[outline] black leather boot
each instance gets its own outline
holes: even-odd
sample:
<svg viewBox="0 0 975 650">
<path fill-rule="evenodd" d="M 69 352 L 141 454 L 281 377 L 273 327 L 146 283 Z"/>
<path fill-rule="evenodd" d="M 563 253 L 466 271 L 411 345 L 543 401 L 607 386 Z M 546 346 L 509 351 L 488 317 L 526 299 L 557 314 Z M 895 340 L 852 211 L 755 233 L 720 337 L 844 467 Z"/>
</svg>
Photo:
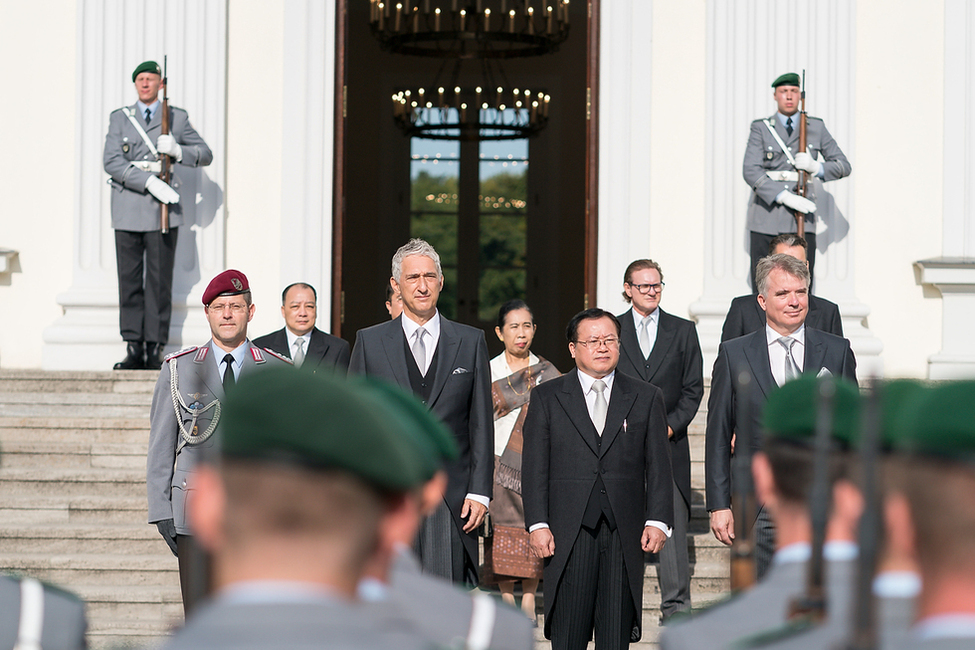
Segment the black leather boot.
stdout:
<svg viewBox="0 0 975 650">
<path fill-rule="evenodd" d="M 142 369 L 146 368 L 144 354 L 145 350 L 143 342 L 127 342 L 127 353 L 125 358 L 112 367 L 116 370 L 129 370 Z"/>
<path fill-rule="evenodd" d="M 145 369 L 156 370 L 161 368 L 163 361 L 163 357 L 162 353 L 164 348 L 164 344 L 155 342 L 146 342 L 146 354 Z"/>
</svg>

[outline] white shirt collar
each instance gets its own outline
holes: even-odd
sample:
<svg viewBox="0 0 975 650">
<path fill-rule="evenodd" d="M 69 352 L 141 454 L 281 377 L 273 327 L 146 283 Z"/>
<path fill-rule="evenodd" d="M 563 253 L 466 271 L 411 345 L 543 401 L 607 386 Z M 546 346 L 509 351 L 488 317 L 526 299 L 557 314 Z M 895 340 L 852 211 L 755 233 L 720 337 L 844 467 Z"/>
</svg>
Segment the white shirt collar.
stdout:
<svg viewBox="0 0 975 650">
<path fill-rule="evenodd" d="M 583 392 L 585 396 L 591 391 L 593 383 L 597 380 L 593 377 L 580 370 L 579 369 L 578 375 Z M 615 377 L 615 369 L 601 380 L 606 384 L 607 390 L 606 396 L 608 402 L 609 393 L 612 389 L 613 382 Z"/>
<path fill-rule="evenodd" d="M 783 336 L 771 328 L 772 327 L 766 323 L 766 328 L 767 344 L 770 346 Z M 796 331 L 789 335 L 792 338 L 800 345 L 804 346 L 804 322 Z"/>
<path fill-rule="evenodd" d="M 440 321 L 439 310 L 436 310 L 434 316 L 422 326 L 430 336 L 431 341 L 439 339 L 441 325 Z M 421 326 L 417 323 L 408 317 L 407 313 L 404 311 L 400 320 L 405 334 L 408 341 L 412 344 L 415 333 Z"/>
<path fill-rule="evenodd" d="M 299 337 L 305 341 L 304 351 L 307 353 L 311 338 L 312 330 L 305 334 L 306 335 L 299 336 L 295 334 L 287 327 L 285 327 L 289 351 L 290 349 L 293 353 L 295 342 Z"/>
<path fill-rule="evenodd" d="M 276 580 L 256 580 L 237 583 L 227 586 L 217 594 L 217 599 L 223 602 L 238 604 L 305 602 L 333 602 L 339 600 L 348 600 L 331 587 L 307 582 Z"/>
<path fill-rule="evenodd" d="M 631 308 L 631 311 L 634 323 L 634 326 L 638 329 L 644 317 L 640 315 L 638 311 L 635 308 Z M 652 323 L 653 322 L 659 322 L 659 313 L 660 309 L 659 306 L 648 315 Z"/>
<path fill-rule="evenodd" d="M 912 629 L 911 635 L 918 640 L 928 640 L 942 638 L 975 638 L 975 615 L 968 613 L 946 613 L 925 618 L 916 624 Z"/>
</svg>

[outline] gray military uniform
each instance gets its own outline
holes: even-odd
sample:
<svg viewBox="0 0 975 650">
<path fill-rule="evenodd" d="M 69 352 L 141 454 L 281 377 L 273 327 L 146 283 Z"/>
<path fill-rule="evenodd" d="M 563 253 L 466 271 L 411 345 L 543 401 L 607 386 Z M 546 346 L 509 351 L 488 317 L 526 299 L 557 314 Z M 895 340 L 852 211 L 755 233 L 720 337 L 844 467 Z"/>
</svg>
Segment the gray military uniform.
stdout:
<svg viewBox="0 0 975 650">
<path fill-rule="evenodd" d="M 133 166 L 132 162 L 155 161 L 155 157 L 135 127 L 120 108 L 111 113 L 109 128 L 105 143 L 103 158 L 104 169 L 110 175 L 112 224 L 113 229 L 146 232 L 160 229 L 160 203 L 145 190 L 146 181 L 153 173 Z M 207 166 L 213 161 L 213 154 L 203 139 L 192 126 L 185 110 L 170 106 L 172 118 L 170 133 L 182 148 L 182 160 L 174 168 L 174 179 L 171 185 L 179 192 L 179 168 Z M 147 127 L 138 111 L 137 103 L 125 108 L 133 112 L 154 145 L 161 133 L 161 106 Z M 181 197 L 180 202 L 169 207 L 170 227 L 177 227 L 183 224 L 182 205 L 194 197 Z"/>
<path fill-rule="evenodd" d="M 767 176 L 769 171 L 796 171 L 766 125 L 769 120 L 794 157 L 799 151 L 799 128 L 795 127 L 790 137 L 776 115 L 770 117 L 756 120 L 752 123 L 743 163 L 743 178 L 753 190 L 749 201 L 746 224 L 749 231 L 774 235 L 795 231 L 795 213 L 789 208 L 775 202 L 775 197 L 784 190 L 795 191 L 795 181 L 777 181 Z M 807 117 L 807 152 L 816 159 L 821 152 L 824 159 L 823 181 L 831 181 L 848 176 L 852 169 L 849 161 L 819 118 Z M 807 230 L 814 230 L 811 226 L 815 219 L 815 214 L 806 214 Z M 821 211 L 823 206 L 820 202 L 822 192 L 817 192 L 817 212 Z"/>
<path fill-rule="evenodd" d="M 75 595 L 50 585 L 43 585 L 43 604 L 40 646 L 46 650 L 80 650 L 87 647 L 85 636 L 87 628 L 83 602 Z M 21 616 L 21 578 L 7 575 L 0 575 L 0 650 L 7 650 L 15 647 L 18 638 Z"/>
<path fill-rule="evenodd" d="M 219 403 L 224 397 L 223 382 L 209 342 L 203 346 L 171 355 L 164 363 L 155 387 L 150 414 L 150 435 L 147 462 L 148 517 L 149 524 L 173 518 L 178 535 L 190 535 L 185 508 L 187 483 L 199 458 L 213 447 L 219 428 L 215 426 L 210 438 L 199 444 L 184 444 L 180 427 L 191 437 L 205 436 L 219 412 Z M 270 351 L 252 345 L 249 341 L 245 341 L 244 359 L 240 371 L 241 377 L 273 365 L 291 365 L 289 361 Z M 179 399 L 173 398 L 172 379 L 175 366 Z"/>
</svg>

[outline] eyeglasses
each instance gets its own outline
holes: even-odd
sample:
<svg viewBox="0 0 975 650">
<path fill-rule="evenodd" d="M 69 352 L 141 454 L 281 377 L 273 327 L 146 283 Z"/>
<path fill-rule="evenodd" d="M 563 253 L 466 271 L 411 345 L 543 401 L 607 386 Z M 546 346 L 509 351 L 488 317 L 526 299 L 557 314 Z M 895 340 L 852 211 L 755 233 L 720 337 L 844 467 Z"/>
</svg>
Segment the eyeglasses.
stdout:
<svg viewBox="0 0 975 650">
<path fill-rule="evenodd" d="M 584 341 L 576 341 L 576 343 L 590 350 L 599 349 L 604 346 L 611 349 L 616 348 L 619 344 L 619 338 L 610 336 L 600 339 L 594 338 Z"/>
<path fill-rule="evenodd" d="M 234 315 L 239 315 L 247 311 L 248 307 L 247 305 L 238 303 L 224 303 L 222 304 L 212 304 L 207 306 L 207 310 L 211 313 L 216 314 L 222 314 L 228 307 Z"/>
<path fill-rule="evenodd" d="M 661 292 L 666 283 L 661 282 L 654 284 L 640 284 L 626 283 L 631 287 L 636 289 L 641 294 L 647 295 L 652 291 L 656 293 Z"/>
</svg>

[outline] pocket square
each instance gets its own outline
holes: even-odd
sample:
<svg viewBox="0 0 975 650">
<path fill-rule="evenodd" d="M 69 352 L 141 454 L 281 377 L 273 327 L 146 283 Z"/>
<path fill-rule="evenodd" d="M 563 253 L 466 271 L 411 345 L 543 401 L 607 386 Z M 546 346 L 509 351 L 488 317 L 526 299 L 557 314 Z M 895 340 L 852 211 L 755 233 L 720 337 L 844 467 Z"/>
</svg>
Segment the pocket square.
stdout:
<svg viewBox="0 0 975 650">
<path fill-rule="evenodd" d="M 452 375 L 468 373 L 472 371 L 462 367 L 457 367 L 452 371 Z"/>
<path fill-rule="evenodd" d="M 817 373 L 817 378 L 827 377 L 831 377 L 833 375 L 832 374 L 826 367 L 822 367 L 818 374 Z"/>
</svg>

